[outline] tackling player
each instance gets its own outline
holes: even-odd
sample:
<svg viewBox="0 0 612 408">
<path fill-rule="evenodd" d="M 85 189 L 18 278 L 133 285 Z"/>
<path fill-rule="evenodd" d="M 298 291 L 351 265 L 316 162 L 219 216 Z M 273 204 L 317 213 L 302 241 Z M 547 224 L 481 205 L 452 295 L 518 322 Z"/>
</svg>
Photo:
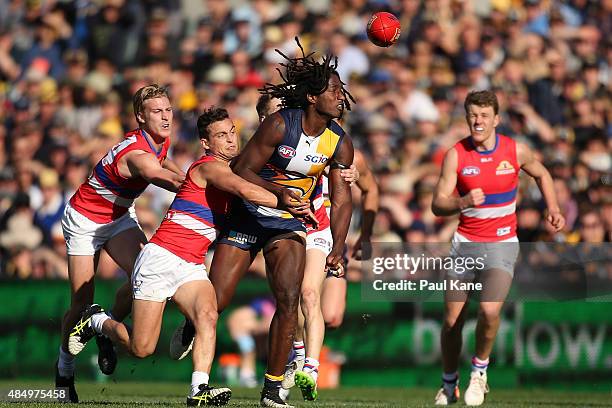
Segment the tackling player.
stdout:
<svg viewBox="0 0 612 408">
<path fill-rule="evenodd" d="M 79 188 L 66 206 L 62 220 L 62 229 L 66 241 L 71 294 L 71 304 L 63 319 L 62 330 L 62 342 L 56 367 L 56 387 L 68 387 L 70 402 L 78 402 L 78 396 L 74 386 L 74 358 L 68 350 L 68 337 L 70 328 L 74 326 L 85 307 L 93 302 L 94 292 L 94 279 L 100 251 L 103 247 L 115 262 L 130 276 L 137 256 L 146 241 L 146 237 L 138 225 L 133 203 L 150 183 L 176 193 L 185 176 L 175 164 L 166 158 L 172 130 L 173 112 L 166 89 L 154 84 L 138 89 L 133 98 L 134 111 L 139 128 L 127 133 L 124 140 L 113 147 L 98 163 L 87 180 Z M 100 349 L 98 361 L 102 372 L 108 375 L 114 371 L 116 364 L 116 356 L 110 339 L 99 335 L 96 340 Z M 126 283 L 117 292 L 114 306 L 111 311 L 112 317 L 120 321 L 129 314 L 131 307 L 130 284 Z"/>
<path fill-rule="evenodd" d="M 500 322 L 500 312 L 511 283 L 519 248 L 516 233 L 516 198 L 518 187 L 519 170 L 522 170 L 535 179 L 547 206 L 548 212 L 546 219 L 557 232 L 563 228 L 565 220 L 558 206 L 551 177 L 548 171 L 537 159 L 529 147 L 510 138 L 496 133 L 495 129 L 499 122 L 497 97 L 492 91 L 471 91 L 467 96 L 464 105 L 470 136 L 460 141 L 446 153 L 439 181 L 435 189 L 432 207 L 434 214 L 441 216 L 460 214 L 458 228 L 452 240 L 452 255 L 464 257 L 484 257 L 484 268 L 480 271 L 472 271 L 461 274 L 449 271 L 449 277 L 470 281 L 478 279 L 483 285 L 476 329 L 476 351 L 473 357 L 470 381 L 464 397 L 466 405 L 481 405 L 489 388 L 487 384 L 487 370 L 490 355 Z M 446 405 L 457 402 L 459 396 L 458 379 L 458 366 L 462 343 L 462 328 L 466 317 L 468 293 L 448 290 L 445 294 L 445 314 L 441 335 L 443 366 L 443 385 L 435 397 L 435 405 Z M 459 196 L 454 195 L 455 190 L 459 191 Z"/>
<path fill-rule="evenodd" d="M 190 166 L 185 180 L 158 230 L 141 252 L 135 264 L 132 285 L 134 299 L 132 312 L 133 328 L 130 334 L 125 325 L 108 317 L 97 304 L 88 307 L 70 335 L 70 351 L 75 354 L 81 351 L 86 343 L 97 333 L 106 334 L 137 357 L 144 358 L 154 352 L 160 333 L 164 307 L 168 298 L 172 298 L 182 312 L 194 323 L 196 334 L 193 347 L 193 370 L 191 388 L 186 405 L 225 405 L 231 396 L 231 391 L 226 388 L 213 388 L 208 385 L 216 338 L 217 306 L 215 292 L 205 270 L 204 259 L 209 246 L 217 238 L 217 230 L 224 222 L 232 194 L 257 205 L 276 207 L 278 203 L 277 196 L 243 179 L 232 172 L 228 163 L 239 153 L 238 140 L 233 123 L 225 109 L 211 108 L 198 118 L 198 129 L 202 146 L 206 149 L 206 154 Z M 298 205 L 308 211 L 308 203 Z"/>
</svg>

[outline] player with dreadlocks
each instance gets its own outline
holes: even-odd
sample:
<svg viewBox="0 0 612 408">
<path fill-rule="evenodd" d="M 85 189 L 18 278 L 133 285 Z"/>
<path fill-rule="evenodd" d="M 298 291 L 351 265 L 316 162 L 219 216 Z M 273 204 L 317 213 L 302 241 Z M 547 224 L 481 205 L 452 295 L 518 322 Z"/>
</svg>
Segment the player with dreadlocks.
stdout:
<svg viewBox="0 0 612 408">
<path fill-rule="evenodd" d="M 297 38 L 295 39 L 302 52 L 302 57 L 290 58 L 279 52 L 288 62 L 281 64 L 286 72 L 281 74 L 284 83 L 266 85 L 260 92 L 281 99 L 282 109 L 266 118 L 249 141 L 234 165 L 234 172 L 252 183 L 259 185 L 276 194 L 280 201 L 288 203 L 294 200 L 309 200 L 316 186 L 316 182 L 326 166 L 330 166 L 329 178 L 331 186 L 331 227 L 334 245 L 326 260 L 328 268 L 337 269 L 341 265 L 343 247 L 351 218 L 352 204 L 349 184 L 342 179 L 341 170 L 349 167 L 353 160 L 352 140 L 334 120 L 340 118 L 353 100 L 336 71 L 337 59 L 327 55 L 319 62 L 310 54 L 306 55 Z M 262 248 L 266 259 L 268 279 L 278 305 L 270 329 L 268 348 L 268 362 L 260 404 L 267 407 L 289 407 L 278 395 L 297 324 L 297 311 L 304 270 L 306 226 L 304 222 L 287 212 L 252 204 L 242 200 L 235 200 L 213 259 L 210 278 L 216 291 L 219 313 L 229 304 L 238 282 L 245 273 L 258 251 Z"/>
</svg>

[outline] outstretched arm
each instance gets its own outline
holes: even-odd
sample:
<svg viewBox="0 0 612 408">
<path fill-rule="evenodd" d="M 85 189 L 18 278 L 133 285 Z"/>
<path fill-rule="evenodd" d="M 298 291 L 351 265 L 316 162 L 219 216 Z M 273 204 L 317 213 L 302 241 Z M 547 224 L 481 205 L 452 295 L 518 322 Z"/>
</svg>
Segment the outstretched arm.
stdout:
<svg viewBox="0 0 612 408">
<path fill-rule="evenodd" d="M 458 154 L 455 148 L 451 148 L 446 154 L 443 163 L 440 177 L 434 191 L 434 195 L 432 203 L 432 211 L 437 216 L 448 216 L 456 214 L 463 209 L 477 206 L 483 203 L 485 199 L 483 191 L 479 188 L 471 190 L 469 193 L 462 197 L 457 197 L 454 193 L 457 183 Z"/>
<path fill-rule="evenodd" d="M 210 162 L 201 165 L 196 168 L 198 179 L 205 180 L 206 185 L 212 185 L 221 190 L 228 192 L 255 204 L 270 207 L 276 207 L 278 204 L 278 199 L 274 194 L 263 188 L 247 181 L 234 173 L 226 164 L 219 162 Z"/>
<path fill-rule="evenodd" d="M 124 163 L 120 163 L 120 170 L 124 176 L 131 177 L 140 176 L 150 183 L 173 192 L 177 192 L 183 181 L 184 177 L 162 167 L 155 156 L 147 152 L 138 150 L 134 150 L 126 154 L 122 159 L 125 159 Z M 128 174 L 124 174 L 126 171 Z"/>
<path fill-rule="evenodd" d="M 345 135 L 337 153 L 332 159 L 332 162 L 329 176 L 330 188 L 330 197 L 331 205 L 330 224 L 333 241 L 333 248 L 326 261 L 328 267 L 335 269 L 340 265 L 345 242 L 350 222 L 352 211 L 352 198 L 349 184 L 344 181 L 341 174 L 341 167 L 348 168 L 353 163 L 354 151 L 352 141 L 348 135 Z"/>
<path fill-rule="evenodd" d="M 175 162 L 168 158 L 166 158 L 162 163 L 162 167 L 173 172 L 174 173 L 179 175 L 180 176 L 184 179 L 185 178 L 185 174 Z"/>
<path fill-rule="evenodd" d="M 555 231 L 560 231 L 565 225 L 565 219 L 560 210 L 554 189 L 553 181 L 551 176 L 547 169 L 536 159 L 534 154 L 528 146 L 522 143 L 517 143 L 517 158 L 521 169 L 534 178 L 543 196 L 547 206 L 548 213 L 546 217 L 547 221 L 555 228 Z"/>
</svg>

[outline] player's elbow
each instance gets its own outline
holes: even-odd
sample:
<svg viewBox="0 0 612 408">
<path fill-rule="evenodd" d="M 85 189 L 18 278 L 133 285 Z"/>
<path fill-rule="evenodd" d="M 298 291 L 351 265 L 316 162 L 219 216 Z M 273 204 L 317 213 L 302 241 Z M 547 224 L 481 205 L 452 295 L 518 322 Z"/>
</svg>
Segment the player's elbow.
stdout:
<svg viewBox="0 0 612 408">
<path fill-rule="evenodd" d="M 431 207 L 432 211 L 435 216 L 443 216 L 445 215 L 443 209 L 437 204 L 435 200 L 432 203 Z"/>
</svg>

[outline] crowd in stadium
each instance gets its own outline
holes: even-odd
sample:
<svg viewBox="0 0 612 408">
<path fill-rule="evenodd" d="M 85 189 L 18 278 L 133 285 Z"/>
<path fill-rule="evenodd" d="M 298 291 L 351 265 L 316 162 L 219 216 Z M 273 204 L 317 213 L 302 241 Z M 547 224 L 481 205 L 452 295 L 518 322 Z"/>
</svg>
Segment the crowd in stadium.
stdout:
<svg viewBox="0 0 612 408">
<path fill-rule="evenodd" d="M 579 0 L 493 0 L 482 2 L 451 0 L 234 1 L 220 0 L 100 1 L 0 0 L 0 278 L 22 279 L 67 278 L 66 251 L 60 222 L 65 204 L 104 153 L 136 125 L 130 99 L 137 89 L 152 82 L 168 86 L 174 110 L 172 159 L 185 169 L 200 155 L 196 124 L 197 116 L 212 104 L 227 108 L 245 141 L 259 124 L 255 107 L 261 86 L 279 81 L 278 66 L 284 60 L 274 49 L 288 56 L 299 52 L 294 39 L 297 35 L 307 51 L 338 56 L 338 72 L 357 102 L 343 117 L 343 126 L 367 157 L 381 189 L 381 208 L 375 223 L 373 242 L 448 242 L 458 222 L 454 219 L 435 217 L 430 207 L 444 152 L 468 133 L 462 101 L 471 89 L 494 89 L 501 104 L 499 132 L 531 145 L 553 175 L 558 201 L 568 223 L 563 231 L 553 235 L 544 221 L 543 204 L 535 183 L 523 183 L 519 191 L 518 234 L 520 241 L 609 242 L 612 238 L 612 1 Z M 370 44 L 364 30 L 371 13 L 381 10 L 391 11 L 401 19 L 402 33 L 398 43 L 388 49 Z M 152 187 L 136 203 L 139 222 L 148 237 L 154 232 L 173 195 Z M 98 277 L 111 278 L 124 276 L 108 257 L 101 257 Z M 354 241 L 359 223 L 358 204 L 353 215 Z M 359 280 L 359 269 L 353 269 L 348 278 Z"/>
</svg>

